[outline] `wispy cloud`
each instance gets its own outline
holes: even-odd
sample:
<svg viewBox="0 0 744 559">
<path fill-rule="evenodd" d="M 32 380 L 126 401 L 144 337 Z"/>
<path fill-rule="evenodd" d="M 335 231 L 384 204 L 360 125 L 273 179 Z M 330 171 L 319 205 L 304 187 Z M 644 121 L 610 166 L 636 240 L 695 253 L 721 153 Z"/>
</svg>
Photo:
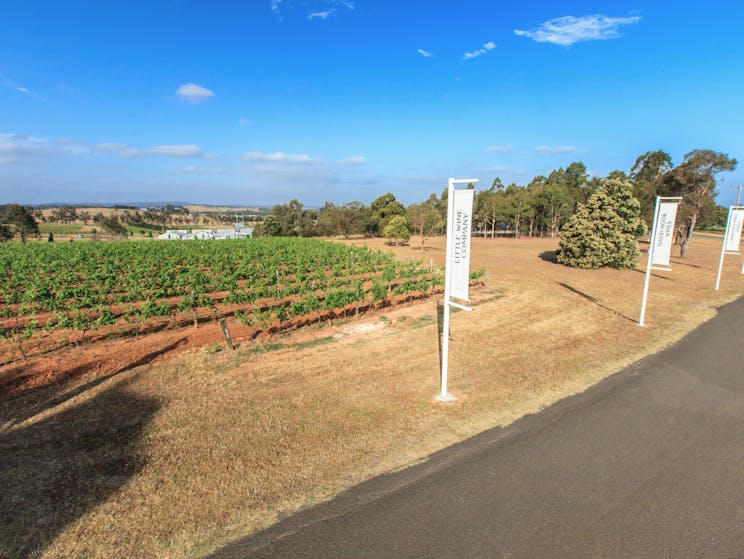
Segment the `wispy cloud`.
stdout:
<svg viewBox="0 0 744 559">
<path fill-rule="evenodd" d="M 120 157 L 150 157 L 155 156 L 185 158 L 199 158 L 212 157 L 205 154 L 199 146 L 193 145 L 162 145 L 147 147 L 136 148 L 123 143 L 96 143 L 95 150 L 99 152 Z"/>
<path fill-rule="evenodd" d="M 494 42 L 490 41 L 483 44 L 482 48 L 476 50 L 471 52 L 466 52 L 463 56 L 463 60 L 466 60 L 478 57 L 482 55 L 486 54 L 490 51 L 496 48 L 497 45 Z"/>
<path fill-rule="evenodd" d="M 20 93 L 33 97 L 42 101 L 46 100 L 45 98 L 33 92 L 27 88 L 18 84 L 13 80 L 4 75 L 5 74 L 0 73 L 0 85 L 14 90 Z"/>
<path fill-rule="evenodd" d="M 431 57 L 432 55 L 432 53 L 426 50 L 422 49 L 418 49 L 417 51 L 421 56 L 426 57 Z"/>
<path fill-rule="evenodd" d="M 309 20 L 318 19 L 324 20 L 337 11 L 334 7 L 330 9 L 325 11 L 317 12 L 312 12 L 307 15 Z"/>
<path fill-rule="evenodd" d="M 14 134 L 0 134 L 0 165 L 28 162 L 45 159 L 55 154 L 54 147 L 49 140 Z"/>
<path fill-rule="evenodd" d="M 619 28 L 624 25 L 634 24 L 641 20 L 641 16 L 611 17 L 599 14 L 579 17 L 571 16 L 558 17 L 542 23 L 536 29 L 528 30 L 515 29 L 516 35 L 530 38 L 538 42 L 545 42 L 565 46 L 569 46 L 575 43 L 584 41 L 614 39 L 620 36 Z"/>
<path fill-rule="evenodd" d="M 0 133 L 0 165 L 31 163 L 37 163 L 58 156 L 81 156 L 90 154 L 90 148 L 84 143 L 71 140 L 51 140 L 46 138 L 10 133 Z"/>
<path fill-rule="evenodd" d="M 195 174 L 206 175 L 223 174 L 229 171 L 225 168 L 219 167 L 201 167 L 193 165 L 189 165 L 173 171 L 173 172 L 177 174 Z"/>
<path fill-rule="evenodd" d="M 252 123 L 252 121 L 246 118 L 240 118 L 238 121 L 238 125 L 241 126 L 250 126 Z"/>
<path fill-rule="evenodd" d="M 187 84 L 180 85 L 176 91 L 176 95 L 183 100 L 190 103 L 200 103 L 215 95 L 214 92 L 200 85 L 193 83 L 187 83 Z"/>
<path fill-rule="evenodd" d="M 573 153 L 588 150 L 579 148 L 573 145 L 561 145 L 553 146 L 543 145 L 539 145 L 534 148 L 534 152 L 540 154 L 547 155 L 558 154 Z"/>
<path fill-rule="evenodd" d="M 495 146 L 490 146 L 485 149 L 485 153 L 497 153 L 504 154 L 513 152 L 513 148 L 512 145 L 493 145 Z"/>
<path fill-rule="evenodd" d="M 274 13 L 281 21 L 282 17 L 281 8 L 282 0 L 271 0 L 271 5 L 270 3 L 272 13 Z"/>
<path fill-rule="evenodd" d="M 526 173 L 526 171 L 522 169 L 515 168 L 510 166 L 493 166 L 487 168 L 488 171 L 496 173 L 501 173 L 515 175 L 522 175 Z"/>
<path fill-rule="evenodd" d="M 310 163 L 314 161 L 310 156 L 303 154 L 286 154 L 283 152 L 268 153 L 256 152 L 250 152 L 243 155 L 240 159 L 247 161 L 272 162 L 277 163 Z"/>
<path fill-rule="evenodd" d="M 272 12 L 280 21 L 284 20 L 285 11 L 296 9 L 306 11 L 308 20 L 325 20 L 340 10 L 338 9 L 355 10 L 354 2 L 350 0 L 305 0 L 301 1 L 293 0 L 271 0 L 270 4 L 270 8 Z"/>
<path fill-rule="evenodd" d="M 368 163 L 368 159 L 363 156 L 353 156 L 351 157 L 338 160 L 337 161 L 338 164 L 349 166 L 356 166 L 363 165 Z"/>
</svg>

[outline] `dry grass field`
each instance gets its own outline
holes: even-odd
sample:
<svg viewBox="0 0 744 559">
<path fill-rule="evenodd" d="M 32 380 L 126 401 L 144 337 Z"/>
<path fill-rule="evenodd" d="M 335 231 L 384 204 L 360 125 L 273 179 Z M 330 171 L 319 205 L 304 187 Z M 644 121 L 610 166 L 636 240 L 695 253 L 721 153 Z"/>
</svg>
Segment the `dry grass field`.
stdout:
<svg viewBox="0 0 744 559">
<path fill-rule="evenodd" d="M 152 364 L 129 368 L 105 377 L 84 377 L 62 387 L 49 387 L 0 402 L 0 557 L 198 557 L 231 538 L 257 531 L 297 508 L 331 498 L 344 488 L 375 475 L 424 459 L 432 452 L 492 426 L 503 425 L 591 385 L 650 352 L 660 349 L 715 314 L 716 308 L 744 293 L 744 277 L 739 274 L 741 262 L 729 256 L 719 293 L 713 290 L 720 244 L 716 239 L 694 238 L 685 261 L 673 258 L 671 273 L 653 273 L 646 327 L 637 326 L 646 255 L 635 270 L 574 271 L 552 262 L 556 240 L 473 239 L 471 266 L 487 268 L 488 285 L 474 293 L 474 311 L 453 313 L 450 350 L 451 389 L 462 397 L 456 406 L 433 405 L 439 382 L 436 301 L 429 301 L 343 323 L 310 328 L 271 340 L 241 344 L 235 353 L 210 346 Z M 423 254 L 415 246 L 394 248 L 400 258 L 443 264 L 443 238 L 429 240 Z M 385 247 L 380 241 L 348 241 Z"/>
</svg>

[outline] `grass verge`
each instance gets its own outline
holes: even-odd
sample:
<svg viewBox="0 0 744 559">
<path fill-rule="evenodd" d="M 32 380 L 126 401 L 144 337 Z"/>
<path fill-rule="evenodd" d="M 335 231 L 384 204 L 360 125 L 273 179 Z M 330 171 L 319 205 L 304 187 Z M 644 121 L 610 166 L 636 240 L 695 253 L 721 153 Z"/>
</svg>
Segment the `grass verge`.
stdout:
<svg viewBox="0 0 744 559">
<path fill-rule="evenodd" d="M 727 264 L 720 293 L 712 290 L 721 242 L 697 237 L 691 242 L 689 259 L 672 261 L 673 273 L 658 272 L 652 277 L 646 329 L 636 325 L 645 262 L 636 270 L 575 271 L 550 262 L 549 254 L 558 244 L 551 240 L 473 239 L 473 266 L 487 269 L 489 285 L 475 294 L 472 313 L 452 313 L 450 356 L 451 388 L 464 396 L 459 405 L 445 408 L 430 405 L 438 387 L 437 306 L 435 300 L 355 321 L 299 332 L 268 344 L 216 352 L 194 351 L 157 364 L 122 370 L 105 378 L 85 377 L 63 387 L 41 389 L 0 403 L 0 556 L 81 557 L 195 557 L 230 539 L 268 526 L 283 514 L 329 498 L 349 486 L 377 474 L 410 464 L 441 448 L 490 427 L 505 424 L 585 388 L 644 355 L 664 347 L 716 313 L 714 309 L 744 292 L 744 281 L 733 258 Z M 430 242 L 424 258 L 441 265 L 444 251 L 441 239 Z M 416 248 L 395 248 L 402 260 L 421 257 Z"/>
</svg>

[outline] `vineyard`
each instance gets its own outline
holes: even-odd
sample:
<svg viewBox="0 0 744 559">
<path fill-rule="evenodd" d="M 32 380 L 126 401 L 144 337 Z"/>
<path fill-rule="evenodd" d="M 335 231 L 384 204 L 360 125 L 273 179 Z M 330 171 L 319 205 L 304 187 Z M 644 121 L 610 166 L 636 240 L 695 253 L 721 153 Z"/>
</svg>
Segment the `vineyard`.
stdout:
<svg viewBox="0 0 744 559">
<path fill-rule="evenodd" d="M 255 334 L 271 333 L 392 304 L 395 300 L 424 296 L 441 290 L 443 272 L 417 263 L 401 263 L 390 253 L 309 239 L 289 238 L 267 238 L 221 241 L 6 244 L 0 248 L 0 263 L 5 271 L 0 288 L 0 336 L 13 344 L 23 356 L 36 345 L 31 340 L 64 330 L 66 343 L 82 343 L 96 331 L 97 337 L 137 335 L 161 329 L 180 327 L 225 317 L 233 317 Z"/>
</svg>

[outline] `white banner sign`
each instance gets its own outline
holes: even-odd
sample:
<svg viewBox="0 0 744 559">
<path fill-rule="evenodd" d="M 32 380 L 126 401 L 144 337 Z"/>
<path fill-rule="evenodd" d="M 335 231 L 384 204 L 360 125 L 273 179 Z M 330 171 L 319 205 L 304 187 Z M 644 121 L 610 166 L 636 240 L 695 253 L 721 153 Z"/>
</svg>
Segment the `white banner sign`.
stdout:
<svg viewBox="0 0 744 559">
<path fill-rule="evenodd" d="M 451 284 L 450 295 L 469 302 L 470 249 L 472 212 L 474 189 L 452 190 L 453 200 L 453 221 L 451 247 L 450 278 Z"/>
<path fill-rule="evenodd" d="M 675 221 L 678 206 L 678 202 L 663 202 L 659 204 L 658 215 L 654 229 L 652 242 L 653 250 L 652 265 L 669 266 L 672 246 Z"/>
<path fill-rule="evenodd" d="M 725 250 L 728 252 L 739 252 L 742 232 L 742 225 L 744 222 L 744 209 L 731 209 L 731 213 L 728 230 L 727 230 L 726 235 Z"/>
</svg>

